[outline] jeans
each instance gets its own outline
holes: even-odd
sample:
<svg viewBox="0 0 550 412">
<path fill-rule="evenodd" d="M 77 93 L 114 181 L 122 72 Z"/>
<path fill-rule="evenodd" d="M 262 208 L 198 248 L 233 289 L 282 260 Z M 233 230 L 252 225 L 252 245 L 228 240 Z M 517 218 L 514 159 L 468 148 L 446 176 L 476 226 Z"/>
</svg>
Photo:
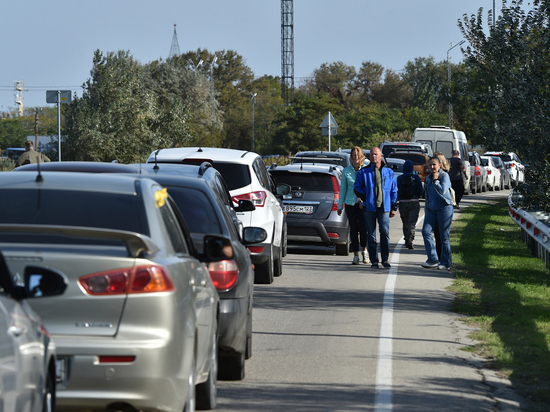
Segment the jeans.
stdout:
<svg viewBox="0 0 550 412">
<path fill-rule="evenodd" d="M 376 239 L 376 223 L 378 222 L 380 237 L 380 253 L 382 262 L 387 262 L 389 258 L 389 212 L 385 212 L 381 209 L 374 212 L 369 211 L 365 211 L 365 220 L 367 228 L 367 249 L 371 263 L 379 263 Z"/>
<path fill-rule="evenodd" d="M 450 231 L 454 210 L 452 205 L 446 205 L 442 210 L 432 211 L 426 208 L 425 213 L 424 221 L 422 233 L 429 264 L 438 262 L 442 265 L 449 267 L 452 265 L 451 256 Z M 435 241 L 434 240 L 434 232 L 438 228 L 441 241 L 442 249 L 440 258 L 438 258 Z"/>
<path fill-rule="evenodd" d="M 366 227 L 364 214 L 362 210 L 357 203 L 355 206 L 346 205 L 345 210 L 349 223 L 350 234 L 351 242 L 351 248 L 352 252 L 359 252 L 359 246 L 361 246 L 361 250 L 366 247 L 367 243 Z"/>
<path fill-rule="evenodd" d="M 453 180 L 451 181 L 451 185 L 453 189 L 455 192 L 455 200 L 457 205 L 459 205 L 462 198 L 465 190 L 463 180 L 461 179 L 459 180 Z"/>
<path fill-rule="evenodd" d="M 402 223 L 403 233 L 406 245 L 413 242 L 415 236 L 415 232 L 416 224 L 418 220 L 420 210 L 420 206 L 419 201 L 407 202 L 400 201 L 399 206 L 399 210 L 400 216 Z"/>
</svg>

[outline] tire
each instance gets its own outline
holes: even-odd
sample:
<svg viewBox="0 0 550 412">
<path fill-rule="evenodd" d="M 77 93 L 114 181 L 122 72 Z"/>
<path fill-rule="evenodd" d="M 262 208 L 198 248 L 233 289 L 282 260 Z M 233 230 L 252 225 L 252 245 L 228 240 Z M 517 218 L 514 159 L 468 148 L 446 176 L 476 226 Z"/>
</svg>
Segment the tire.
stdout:
<svg viewBox="0 0 550 412">
<path fill-rule="evenodd" d="M 493 182 L 491 186 L 487 188 L 489 189 L 487 190 L 493 191 L 497 190 L 495 188 L 495 179 L 493 179 Z"/>
<path fill-rule="evenodd" d="M 50 371 L 48 371 L 45 384 L 43 398 L 43 406 L 42 408 L 43 412 L 50 412 L 55 411 L 56 396 L 55 391 L 56 387 L 55 384 L 55 378 Z"/>
<path fill-rule="evenodd" d="M 188 379 L 189 389 L 186 401 L 184 405 L 183 412 L 195 412 L 195 375 L 194 377 L 195 371 L 195 358 L 193 357 L 191 368 L 190 375 Z"/>
<path fill-rule="evenodd" d="M 282 242 L 283 247 L 282 250 L 282 256 L 285 258 L 288 252 L 288 247 L 287 230 L 287 226 L 286 221 L 284 224 Z"/>
<path fill-rule="evenodd" d="M 203 383 L 196 385 L 196 410 L 206 410 L 215 409 L 217 402 L 217 387 L 218 365 L 218 349 L 217 345 L 218 337 L 217 333 L 213 336 L 211 365 L 207 381 Z"/>
<path fill-rule="evenodd" d="M 335 250 L 335 254 L 338 256 L 349 256 L 350 243 L 350 235 L 348 231 L 348 235 L 347 242 L 344 244 L 336 244 Z"/>
<path fill-rule="evenodd" d="M 248 316 L 247 323 L 247 329 L 246 344 L 245 355 L 245 359 L 250 359 L 252 356 L 252 310 L 251 310 Z"/>
<path fill-rule="evenodd" d="M 245 376 L 245 354 L 243 353 L 241 354 L 236 354 L 232 356 L 223 356 L 219 357 L 219 361 L 218 380 L 230 380 L 232 381 L 243 380 Z"/>
<path fill-rule="evenodd" d="M 471 191 L 469 191 L 473 194 L 476 194 L 477 184 L 475 184 L 471 189 Z"/>
<path fill-rule="evenodd" d="M 274 275 L 274 266 L 273 255 L 265 262 L 261 264 L 255 265 L 254 276 L 254 284 L 269 284 L 273 283 Z"/>
<path fill-rule="evenodd" d="M 486 192 L 487 191 L 487 187 L 488 187 L 487 181 L 485 181 L 484 185 L 482 182 L 482 186 L 481 190 L 482 192 Z"/>
<path fill-rule="evenodd" d="M 273 273 L 274 277 L 279 277 L 281 276 L 283 271 L 282 258 L 282 248 L 279 248 L 278 256 L 277 259 L 274 260 L 274 271 Z"/>
</svg>

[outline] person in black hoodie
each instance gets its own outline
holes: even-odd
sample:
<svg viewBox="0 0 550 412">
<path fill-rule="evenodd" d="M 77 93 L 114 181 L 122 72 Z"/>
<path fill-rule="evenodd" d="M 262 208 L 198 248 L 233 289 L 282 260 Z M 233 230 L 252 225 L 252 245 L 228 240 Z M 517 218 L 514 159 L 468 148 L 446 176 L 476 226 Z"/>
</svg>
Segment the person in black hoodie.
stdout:
<svg viewBox="0 0 550 412">
<path fill-rule="evenodd" d="M 422 195 L 423 191 L 422 183 L 420 178 L 413 170 L 414 165 L 411 160 L 406 160 L 403 167 L 403 174 L 397 178 L 397 182 L 399 209 L 400 216 L 403 226 L 403 233 L 405 241 L 405 246 L 409 249 L 414 249 L 413 243 L 415 235 L 415 228 L 418 220 L 420 209 L 419 199 Z"/>
</svg>

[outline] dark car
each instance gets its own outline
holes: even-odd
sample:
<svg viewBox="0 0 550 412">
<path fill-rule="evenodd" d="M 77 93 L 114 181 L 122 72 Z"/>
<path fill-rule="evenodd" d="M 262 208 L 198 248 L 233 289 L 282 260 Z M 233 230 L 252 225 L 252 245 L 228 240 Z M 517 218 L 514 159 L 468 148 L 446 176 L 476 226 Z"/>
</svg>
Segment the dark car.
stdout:
<svg viewBox="0 0 550 412">
<path fill-rule="evenodd" d="M 350 239 L 349 234 L 349 224 L 345 214 L 338 216 L 338 204 L 340 192 L 341 169 L 335 165 L 323 164 L 309 164 L 305 163 L 282 166 L 272 166 L 269 171 L 277 185 L 284 184 L 290 185 L 292 191 L 283 197 L 283 209 L 287 214 L 288 242 L 296 244 L 322 245 L 335 246 L 336 255 L 348 256 L 349 252 Z"/>
<path fill-rule="evenodd" d="M 295 156 L 291 157 L 291 164 L 309 163 L 310 164 L 329 164 L 333 165 L 340 166 L 344 168 L 351 165 L 350 153 L 341 152 L 323 151 L 303 151 L 295 154 Z"/>
<path fill-rule="evenodd" d="M 209 263 L 207 267 L 220 298 L 220 314 L 218 347 L 219 351 L 219 375 L 221 379 L 235 380 L 244 378 L 245 362 L 252 354 L 252 309 L 254 274 L 248 251 L 243 243 L 249 244 L 246 240 L 258 241 L 262 234 L 266 236 L 265 230 L 258 228 L 247 228 L 243 230 L 241 222 L 236 215 L 236 211 L 254 209 L 252 202 L 244 200 L 240 202 L 240 208 L 234 209 L 227 187 L 220 173 L 210 165 L 140 164 L 131 165 L 95 162 L 48 162 L 48 171 L 111 173 L 133 173 L 137 171 L 165 187 L 183 216 L 197 252 L 203 253 L 204 238 L 208 235 L 218 235 L 230 240 L 233 251 L 233 258 L 221 261 Z M 19 171 L 29 171 L 36 170 L 36 163 L 16 169 Z"/>
<path fill-rule="evenodd" d="M 380 145 L 380 148 L 384 157 L 388 158 L 391 153 L 399 151 L 417 152 L 425 154 L 429 157 L 433 156 L 433 151 L 430 145 L 424 143 L 408 142 L 385 142 Z"/>
</svg>

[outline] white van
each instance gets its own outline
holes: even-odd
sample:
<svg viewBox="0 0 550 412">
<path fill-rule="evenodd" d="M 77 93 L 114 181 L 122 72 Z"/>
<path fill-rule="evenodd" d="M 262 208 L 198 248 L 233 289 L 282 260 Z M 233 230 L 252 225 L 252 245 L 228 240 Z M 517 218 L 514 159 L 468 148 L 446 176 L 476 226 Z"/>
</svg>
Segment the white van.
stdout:
<svg viewBox="0 0 550 412">
<path fill-rule="evenodd" d="M 431 126 L 428 128 L 416 128 L 413 134 L 411 141 L 414 142 L 428 144 L 432 148 L 433 152 L 442 152 L 449 160 L 452 156 L 452 151 L 456 149 L 460 152 L 460 156 L 464 164 L 467 175 L 467 179 L 464 183 L 465 189 L 465 194 L 470 194 L 470 166 L 467 140 L 464 132 L 456 130 L 443 126 Z"/>
</svg>

